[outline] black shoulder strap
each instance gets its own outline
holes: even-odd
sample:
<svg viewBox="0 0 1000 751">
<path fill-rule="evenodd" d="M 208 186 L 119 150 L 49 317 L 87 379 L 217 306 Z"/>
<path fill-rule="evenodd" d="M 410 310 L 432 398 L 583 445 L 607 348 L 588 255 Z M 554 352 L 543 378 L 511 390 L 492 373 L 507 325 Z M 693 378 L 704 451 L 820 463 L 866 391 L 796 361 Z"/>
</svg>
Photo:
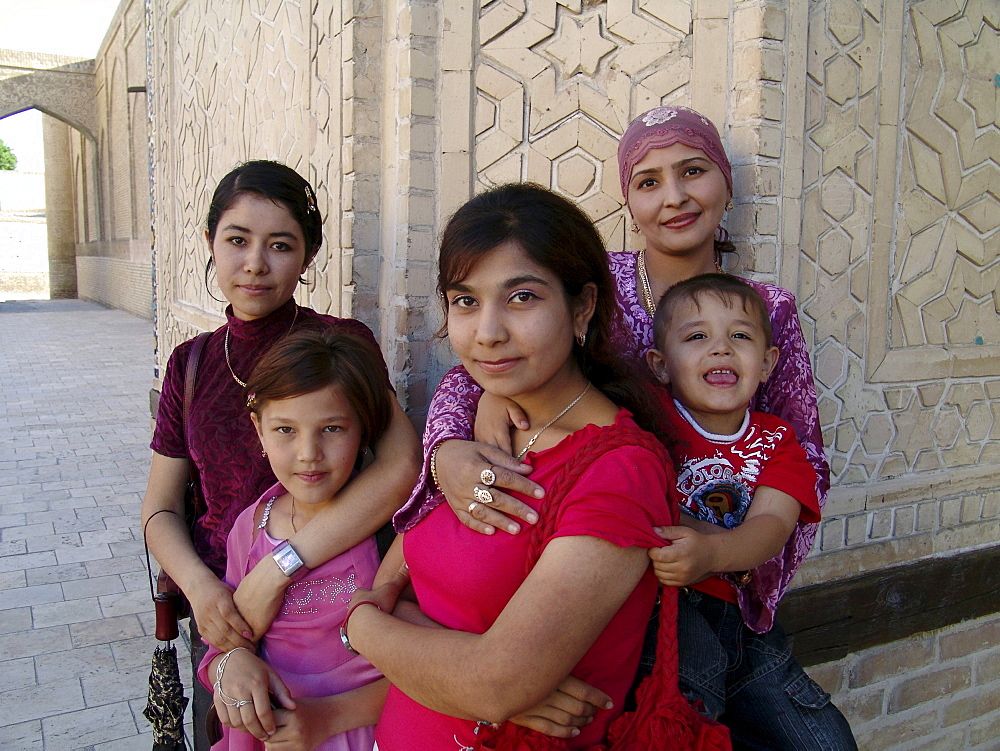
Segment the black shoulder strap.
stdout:
<svg viewBox="0 0 1000 751">
<path fill-rule="evenodd" d="M 190 423 L 189 414 L 194 395 L 198 368 L 202 352 L 212 332 L 203 332 L 194 339 L 188 358 L 186 367 L 182 416 L 182 427 L 185 444 L 188 450 L 189 482 L 191 489 L 195 491 L 193 499 L 194 505 L 198 507 L 201 493 L 197 492 L 200 482 L 197 468 L 194 462 L 190 457 L 189 427 Z M 186 516 L 193 522 L 200 514 L 203 509 L 186 509 Z"/>
</svg>

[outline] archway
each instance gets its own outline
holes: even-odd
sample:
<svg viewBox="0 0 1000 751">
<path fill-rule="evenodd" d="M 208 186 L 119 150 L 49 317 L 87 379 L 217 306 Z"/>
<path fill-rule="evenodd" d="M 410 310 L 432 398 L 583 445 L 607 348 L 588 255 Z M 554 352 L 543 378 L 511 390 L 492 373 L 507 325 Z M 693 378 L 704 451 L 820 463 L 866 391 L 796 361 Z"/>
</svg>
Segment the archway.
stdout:
<svg viewBox="0 0 1000 751">
<path fill-rule="evenodd" d="M 95 137 L 96 123 L 94 61 L 56 55 L 0 50 L 0 119 L 32 109 L 49 116 L 43 119 L 45 150 L 45 195 L 50 297 L 77 297 L 77 283 L 75 249 L 77 240 L 99 240 L 101 234 L 98 201 L 98 163 Z M 76 147 L 71 144 L 70 127 L 81 134 Z"/>
</svg>

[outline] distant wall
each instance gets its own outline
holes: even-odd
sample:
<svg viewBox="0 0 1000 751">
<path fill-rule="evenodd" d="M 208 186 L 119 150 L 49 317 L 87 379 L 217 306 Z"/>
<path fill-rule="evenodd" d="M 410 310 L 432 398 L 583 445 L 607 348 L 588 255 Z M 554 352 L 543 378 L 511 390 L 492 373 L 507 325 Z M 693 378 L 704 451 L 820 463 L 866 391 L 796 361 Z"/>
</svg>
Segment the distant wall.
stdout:
<svg viewBox="0 0 1000 751">
<path fill-rule="evenodd" d="M 34 173 L 6 170 L 0 170 L 0 212 L 35 210 L 43 211 L 45 206 L 45 177 L 43 173 Z"/>
<path fill-rule="evenodd" d="M 75 208 L 76 260 L 79 297 L 124 310 L 147 319 L 153 318 L 152 271 L 152 245 L 149 188 L 148 120 L 146 101 L 146 42 L 143 0 L 122 0 L 94 62 L 96 125 L 93 141 L 76 131 L 71 134 L 70 166 Z"/>
</svg>

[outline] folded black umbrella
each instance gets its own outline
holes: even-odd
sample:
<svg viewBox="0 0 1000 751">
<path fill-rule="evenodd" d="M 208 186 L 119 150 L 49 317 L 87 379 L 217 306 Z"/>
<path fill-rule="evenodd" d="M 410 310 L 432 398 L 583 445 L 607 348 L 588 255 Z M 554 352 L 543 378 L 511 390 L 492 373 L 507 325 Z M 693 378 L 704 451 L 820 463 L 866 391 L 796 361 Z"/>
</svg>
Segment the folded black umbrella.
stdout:
<svg viewBox="0 0 1000 751">
<path fill-rule="evenodd" d="M 170 644 L 166 646 L 157 646 L 154 652 L 149 682 L 148 701 L 143 713 L 153 728 L 153 751 L 184 751 L 184 712 L 189 700 L 184 694 L 183 685 L 180 678 L 176 648 Z"/>
</svg>

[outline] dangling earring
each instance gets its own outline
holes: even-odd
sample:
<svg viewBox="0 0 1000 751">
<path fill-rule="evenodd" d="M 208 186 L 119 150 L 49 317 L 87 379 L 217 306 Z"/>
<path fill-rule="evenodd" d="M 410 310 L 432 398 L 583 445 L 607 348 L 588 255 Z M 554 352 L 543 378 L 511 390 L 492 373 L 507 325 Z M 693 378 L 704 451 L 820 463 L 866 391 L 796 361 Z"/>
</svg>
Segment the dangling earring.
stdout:
<svg viewBox="0 0 1000 751">
<path fill-rule="evenodd" d="M 585 346 L 587 336 L 586 332 L 581 332 L 577 334 L 576 333 L 575 338 L 577 343 L 581 348 Z"/>
<path fill-rule="evenodd" d="M 265 449 L 262 449 L 261 451 L 261 455 L 263 458 L 267 458 L 267 453 Z"/>
<path fill-rule="evenodd" d="M 726 207 L 725 207 L 727 211 L 731 211 L 734 207 L 734 205 L 731 199 L 727 202 Z"/>
<path fill-rule="evenodd" d="M 641 231 L 640 230 L 636 222 L 633 220 L 630 227 L 630 231 L 633 233 L 637 234 Z"/>
</svg>

